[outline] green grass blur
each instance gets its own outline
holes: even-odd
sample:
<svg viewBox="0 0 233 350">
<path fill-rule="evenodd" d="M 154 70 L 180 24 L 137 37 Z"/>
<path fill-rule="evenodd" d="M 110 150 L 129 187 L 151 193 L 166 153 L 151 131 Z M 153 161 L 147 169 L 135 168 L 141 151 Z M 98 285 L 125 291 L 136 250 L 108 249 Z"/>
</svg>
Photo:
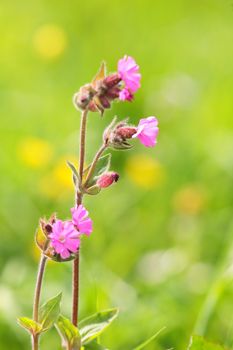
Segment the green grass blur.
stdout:
<svg viewBox="0 0 233 350">
<path fill-rule="evenodd" d="M 133 103 L 115 103 L 102 119 L 93 112 L 88 121 L 87 155 L 89 162 L 100 143 L 103 129 L 116 114 L 122 119 L 129 115 L 135 123 L 142 116 L 157 115 L 160 125 L 159 142 L 155 149 L 147 149 L 135 142 L 135 148 L 130 152 L 113 152 L 113 169 L 119 172 L 121 177 L 117 185 L 102 192 L 99 196 L 86 198 L 85 203 L 94 221 L 94 234 L 83 242 L 81 268 L 81 305 L 80 316 L 84 317 L 102 308 L 117 306 L 121 309 L 120 316 L 101 339 L 109 349 L 129 350 L 166 325 L 166 330 L 147 349 L 185 349 L 192 333 L 204 334 L 208 339 L 221 343 L 231 348 L 233 344 L 233 224 L 232 218 L 233 168 L 233 64 L 233 2 L 229 0 L 108 1 L 104 0 L 78 1 L 50 0 L 1 1 L 0 8 L 1 47 L 0 64 L 1 147 L 0 218 L 1 241 L 0 248 L 0 350 L 30 349 L 30 338 L 16 323 L 16 316 L 30 316 L 39 253 L 34 246 L 34 233 L 40 217 L 47 216 L 56 211 L 61 218 L 66 218 L 73 203 L 73 192 L 70 175 L 64 160 L 76 158 L 80 116 L 72 104 L 72 94 L 94 76 L 102 60 L 106 60 L 109 71 L 115 71 L 118 59 L 125 54 L 132 55 L 141 67 L 142 86 Z M 42 301 L 63 290 L 62 312 L 70 316 L 71 292 L 71 264 L 48 263 Z M 54 329 L 42 337 L 41 349 L 61 349 L 57 334 Z"/>
</svg>

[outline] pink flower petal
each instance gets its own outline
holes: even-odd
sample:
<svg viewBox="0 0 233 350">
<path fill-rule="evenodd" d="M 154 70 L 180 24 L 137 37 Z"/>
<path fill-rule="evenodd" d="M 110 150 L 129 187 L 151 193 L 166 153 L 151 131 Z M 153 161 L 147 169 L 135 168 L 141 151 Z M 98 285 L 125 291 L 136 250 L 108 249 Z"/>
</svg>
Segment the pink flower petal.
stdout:
<svg viewBox="0 0 233 350">
<path fill-rule="evenodd" d="M 125 89 L 126 89 L 132 94 L 136 92 L 139 89 L 140 85 L 141 75 L 139 72 L 139 66 L 138 66 L 133 58 L 129 56 L 124 56 L 124 58 L 120 59 L 118 63 L 118 73 L 122 80 L 124 81 L 125 85 Z M 124 96 L 125 92 L 120 95 L 120 99 L 123 100 L 129 100 L 128 98 L 124 98 Z"/>
<path fill-rule="evenodd" d="M 48 236 L 51 240 L 51 245 L 54 249 L 55 252 L 60 255 L 62 259 L 66 259 L 70 256 L 71 252 L 75 253 L 76 252 L 78 248 L 80 243 L 80 239 L 78 238 L 80 234 L 76 229 L 71 221 L 67 221 L 63 222 L 61 220 L 57 220 L 52 226 L 52 233 Z"/>
<path fill-rule="evenodd" d="M 62 258 L 62 259 L 66 259 L 70 257 L 71 254 L 70 253 L 67 249 L 63 249 L 60 254 Z"/>
<path fill-rule="evenodd" d="M 132 93 L 126 88 L 124 88 L 124 89 L 120 91 L 119 95 L 119 99 L 122 101 L 128 100 L 126 101 L 132 101 L 133 99 L 134 98 Z"/>
<path fill-rule="evenodd" d="M 72 222 L 80 233 L 83 233 L 88 235 L 92 232 L 93 228 L 92 225 L 92 221 L 88 216 L 88 211 L 81 205 L 79 205 L 78 208 L 73 208 L 71 209 L 72 217 Z"/>
<path fill-rule="evenodd" d="M 157 128 L 158 123 L 157 119 L 153 116 L 150 117 L 141 119 L 138 125 L 137 129 L 137 133 L 132 136 L 133 138 L 138 137 L 141 143 L 147 147 L 154 147 L 157 142 L 157 137 L 159 130 L 158 126 Z"/>
</svg>

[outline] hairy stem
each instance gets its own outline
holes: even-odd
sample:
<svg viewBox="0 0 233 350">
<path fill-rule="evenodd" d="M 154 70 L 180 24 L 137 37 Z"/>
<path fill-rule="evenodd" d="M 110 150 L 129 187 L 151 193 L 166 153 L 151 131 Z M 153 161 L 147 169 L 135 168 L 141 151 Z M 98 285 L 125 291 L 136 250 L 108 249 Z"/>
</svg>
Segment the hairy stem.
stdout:
<svg viewBox="0 0 233 350">
<path fill-rule="evenodd" d="M 86 184 L 87 186 L 90 179 L 94 172 L 95 168 L 96 165 L 100 157 L 107 147 L 108 147 L 106 143 L 104 143 L 99 149 L 94 158 L 88 172 L 85 182 L 84 186 L 84 188 Z"/>
<path fill-rule="evenodd" d="M 39 350 L 39 335 L 36 335 L 32 336 L 32 349 L 35 350 Z"/>
<path fill-rule="evenodd" d="M 39 307 L 41 292 L 41 290 L 43 279 L 45 269 L 47 258 L 46 256 L 42 254 L 41 257 L 39 265 L 37 279 L 36 283 L 34 299 L 33 310 L 33 320 L 37 322 L 38 322 L 39 314 Z M 34 350 L 38 350 L 39 348 L 39 335 L 34 335 L 32 338 L 32 349 Z"/>
<path fill-rule="evenodd" d="M 76 326 L 78 325 L 78 321 L 79 299 L 79 273 L 80 255 L 80 251 L 78 251 L 77 256 L 74 261 L 73 264 L 73 281 L 72 285 L 73 293 L 73 297 L 72 318 L 72 323 Z M 85 153 L 85 148 L 86 130 L 86 126 L 88 110 L 87 109 L 82 112 L 80 130 L 80 135 L 79 156 L 79 174 L 81 185 L 80 187 L 82 187 L 83 172 L 84 167 Z M 82 193 L 77 192 L 76 204 L 77 206 L 81 204 L 82 202 Z"/>
<path fill-rule="evenodd" d="M 80 180 L 82 183 L 83 176 L 83 172 L 85 156 L 85 149 L 86 131 L 86 126 L 88 110 L 87 109 L 82 112 L 82 113 L 80 129 L 80 138 L 79 157 L 79 172 Z"/>
</svg>

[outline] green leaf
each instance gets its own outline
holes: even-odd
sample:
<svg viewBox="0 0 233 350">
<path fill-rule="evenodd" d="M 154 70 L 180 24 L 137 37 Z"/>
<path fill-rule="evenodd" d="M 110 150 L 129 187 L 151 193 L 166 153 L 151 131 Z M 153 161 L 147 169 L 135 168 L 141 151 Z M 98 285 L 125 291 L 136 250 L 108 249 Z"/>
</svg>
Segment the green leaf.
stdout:
<svg viewBox="0 0 233 350">
<path fill-rule="evenodd" d="M 42 331 L 44 332 L 51 328 L 53 326 L 57 319 L 60 313 L 60 303 L 62 295 L 62 293 L 59 294 L 53 298 L 52 298 L 39 308 L 39 322 L 42 326 Z"/>
<path fill-rule="evenodd" d="M 78 328 L 73 325 L 70 320 L 61 315 L 60 315 L 55 325 L 62 339 L 62 346 L 63 346 L 68 349 L 76 350 L 80 350 L 81 348 L 81 338 L 79 333 Z"/>
<path fill-rule="evenodd" d="M 44 233 L 41 227 L 42 226 L 39 226 L 36 232 L 35 237 L 36 243 L 40 250 L 43 251 L 44 251 L 45 247 L 45 245 L 48 239 Z"/>
<path fill-rule="evenodd" d="M 133 146 L 126 141 L 120 143 L 119 144 L 115 143 L 111 145 L 112 148 L 118 150 L 128 150 L 132 148 Z"/>
<path fill-rule="evenodd" d="M 73 175 L 73 181 L 76 188 L 79 188 L 79 185 L 81 181 L 80 182 L 80 178 L 78 172 L 76 168 L 71 162 L 67 161 L 67 164 L 71 170 Z"/>
<path fill-rule="evenodd" d="M 188 347 L 188 350 L 222 350 L 225 349 L 221 346 L 217 344 L 212 343 L 207 341 L 202 337 L 201 336 L 193 335 L 191 338 L 190 343 Z"/>
<path fill-rule="evenodd" d="M 132 350 L 139 350 L 143 349 L 155 339 L 165 328 L 164 326 L 162 329 L 161 329 L 153 335 L 147 340 Z"/>
<path fill-rule="evenodd" d="M 94 185 L 89 187 L 85 190 L 85 194 L 86 193 L 90 195 L 97 195 L 101 190 L 101 189 L 98 185 Z"/>
<path fill-rule="evenodd" d="M 92 81 L 92 85 L 95 87 L 99 80 L 104 79 L 106 75 L 106 63 L 104 62 L 102 62 L 100 67 L 99 70 L 96 75 Z"/>
<path fill-rule="evenodd" d="M 30 334 L 34 335 L 39 334 L 42 330 L 42 325 L 31 319 L 27 317 L 21 317 L 17 319 L 19 325 L 27 330 Z"/>
<path fill-rule="evenodd" d="M 112 308 L 114 309 L 110 309 L 99 312 L 87 318 L 80 322 L 80 332 L 82 340 L 82 345 L 84 345 L 88 343 L 99 336 L 112 322 L 117 316 L 118 314 L 118 309 L 116 308 Z"/>
<path fill-rule="evenodd" d="M 83 349 L 86 350 L 108 350 L 107 348 L 102 345 L 97 343 L 96 341 L 93 341 L 91 342 L 86 345 L 84 345 Z"/>
<path fill-rule="evenodd" d="M 89 187 L 93 185 L 95 182 L 95 178 L 98 177 L 109 170 L 111 161 L 111 154 L 109 153 L 99 158 L 95 167 L 95 168 L 94 172 L 92 176 L 88 182 Z"/>
<path fill-rule="evenodd" d="M 108 171 L 110 167 L 111 159 L 111 154 L 109 153 L 105 155 L 101 157 L 100 157 L 96 165 L 94 173 L 93 177 L 98 176 L 99 176 L 104 173 Z"/>
</svg>

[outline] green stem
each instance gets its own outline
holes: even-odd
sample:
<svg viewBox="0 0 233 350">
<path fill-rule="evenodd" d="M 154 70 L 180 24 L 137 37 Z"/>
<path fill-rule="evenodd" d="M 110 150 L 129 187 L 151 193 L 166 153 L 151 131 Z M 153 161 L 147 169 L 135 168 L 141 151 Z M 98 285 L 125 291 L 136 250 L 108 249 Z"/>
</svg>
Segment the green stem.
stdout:
<svg viewBox="0 0 233 350">
<path fill-rule="evenodd" d="M 42 285 L 45 268 L 46 264 L 47 258 L 46 256 L 42 254 L 41 257 L 38 270 L 37 279 L 36 283 L 34 300 L 33 309 L 33 320 L 37 322 L 38 322 L 39 314 L 39 307 L 41 292 Z M 38 350 L 39 348 L 39 335 L 34 335 L 32 338 L 32 349 L 34 350 Z"/>
<path fill-rule="evenodd" d="M 84 188 L 87 184 L 88 186 L 88 183 L 94 172 L 95 168 L 96 165 L 100 157 L 107 147 L 108 147 L 106 143 L 104 143 L 99 149 L 94 158 L 91 165 L 86 178 L 84 185 Z"/>
<path fill-rule="evenodd" d="M 82 182 L 83 177 L 83 173 L 85 154 L 85 149 L 86 131 L 86 127 L 88 110 L 84 110 L 82 113 L 80 129 L 80 139 L 79 158 L 79 171 L 80 181 Z"/>
<path fill-rule="evenodd" d="M 79 274 L 80 256 L 80 252 L 79 250 L 77 256 L 75 259 L 73 263 L 73 284 L 72 282 L 73 295 L 72 319 L 73 324 L 76 326 L 78 325 L 78 321 L 79 299 Z M 84 169 L 85 151 L 86 128 L 88 110 L 89 109 L 87 109 L 82 112 L 80 130 L 80 137 L 79 158 L 79 174 L 81 185 L 82 188 L 83 170 Z M 77 196 L 76 201 L 77 206 L 81 204 L 82 202 L 82 193 L 77 192 Z"/>
</svg>

